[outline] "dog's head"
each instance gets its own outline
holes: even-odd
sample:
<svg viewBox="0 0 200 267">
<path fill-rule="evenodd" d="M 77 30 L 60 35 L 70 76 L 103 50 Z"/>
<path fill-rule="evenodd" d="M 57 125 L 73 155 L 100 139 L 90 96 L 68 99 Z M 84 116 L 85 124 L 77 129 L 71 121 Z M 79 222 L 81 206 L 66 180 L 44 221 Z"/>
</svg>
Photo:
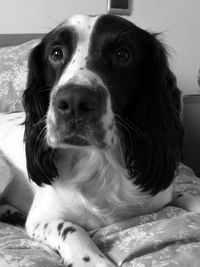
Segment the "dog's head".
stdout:
<svg viewBox="0 0 200 267">
<path fill-rule="evenodd" d="M 50 184 L 57 174 L 54 164 L 54 158 L 57 148 L 65 149 L 69 147 L 84 148 L 89 146 L 102 151 L 108 150 L 114 146 L 120 145 L 123 151 L 125 163 L 131 177 L 135 177 L 134 182 L 144 189 L 155 193 L 169 186 L 174 176 L 174 172 L 180 159 L 183 133 L 179 115 L 180 109 L 180 93 L 176 86 L 176 81 L 168 65 L 166 50 L 155 35 L 141 29 L 125 19 L 111 15 L 95 16 L 82 16 L 78 15 L 67 20 L 45 36 L 38 46 L 33 49 L 29 59 L 29 71 L 27 87 L 24 94 L 24 105 L 26 114 L 25 129 L 25 134 L 27 161 L 29 176 L 39 184 L 45 183 Z"/>
</svg>

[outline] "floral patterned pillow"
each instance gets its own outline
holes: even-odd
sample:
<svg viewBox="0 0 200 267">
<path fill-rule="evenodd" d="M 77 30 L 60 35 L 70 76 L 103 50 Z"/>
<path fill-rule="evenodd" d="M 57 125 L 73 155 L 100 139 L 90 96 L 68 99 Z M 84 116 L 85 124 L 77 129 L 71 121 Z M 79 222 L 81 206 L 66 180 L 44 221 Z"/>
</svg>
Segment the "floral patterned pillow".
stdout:
<svg viewBox="0 0 200 267">
<path fill-rule="evenodd" d="M 27 74 L 27 62 L 29 54 L 33 47 L 37 45 L 40 39 L 35 39 L 17 46 L 13 46 L 0 48 L 0 112 L 18 111 L 22 111 L 23 109 L 21 101 L 21 97 L 25 88 L 26 84 Z"/>
</svg>

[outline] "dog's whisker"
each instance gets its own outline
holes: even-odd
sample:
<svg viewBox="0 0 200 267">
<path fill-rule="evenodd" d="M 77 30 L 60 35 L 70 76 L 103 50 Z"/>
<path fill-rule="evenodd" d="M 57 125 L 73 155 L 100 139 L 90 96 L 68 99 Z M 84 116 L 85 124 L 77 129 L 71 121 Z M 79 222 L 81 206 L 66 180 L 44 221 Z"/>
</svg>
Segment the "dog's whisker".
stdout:
<svg viewBox="0 0 200 267">
<path fill-rule="evenodd" d="M 37 127 L 43 123 L 46 119 L 47 118 L 47 114 L 45 114 L 35 125 L 34 123 L 33 129 Z"/>
<path fill-rule="evenodd" d="M 115 113 L 114 115 L 116 116 L 116 121 L 120 121 L 124 124 L 129 128 L 133 130 L 138 136 L 143 137 L 143 135 L 139 128 L 134 124 L 130 121 L 124 117 Z"/>
<path fill-rule="evenodd" d="M 91 124 L 87 126 L 86 129 L 86 134 L 89 139 L 89 140 L 94 142 L 95 140 L 94 139 L 95 134 L 96 136 L 100 134 L 100 130 L 96 127 L 95 127 Z"/>
<path fill-rule="evenodd" d="M 37 142 L 39 140 L 43 140 L 42 143 L 44 140 L 45 139 L 44 136 L 41 135 L 44 135 L 47 128 L 46 124 L 41 130 L 38 136 L 37 137 Z"/>
<path fill-rule="evenodd" d="M 142 132 L 140 130 L 135 124 L 125 117 L 116 113 L 114 113 L 116 117 L 120 119 L 127 124 L 131 126 L 135 129 L 142 134 Z"/>
<path fill-rule="evenodd" d="M 133 149 L 133 140 L 132 135 L 130 130 L 126 125 L 119 121 L 115 120 L 116 125 L 120 125 L 121 126 L 127 131 L 130 141 L 130 152 L 132 155 Z"/>
<path fill-rule="evenodd" d="M 38 89 L 39 90 L 35 92 L 34 95 L 35 96 L 39 94 L 42 94 L 46 92 L 51 92 L 52 88 L 53 85 L 48 85 L 50 86 L 46 85 L 48 86 L 39 87 Z"/>
</svg>

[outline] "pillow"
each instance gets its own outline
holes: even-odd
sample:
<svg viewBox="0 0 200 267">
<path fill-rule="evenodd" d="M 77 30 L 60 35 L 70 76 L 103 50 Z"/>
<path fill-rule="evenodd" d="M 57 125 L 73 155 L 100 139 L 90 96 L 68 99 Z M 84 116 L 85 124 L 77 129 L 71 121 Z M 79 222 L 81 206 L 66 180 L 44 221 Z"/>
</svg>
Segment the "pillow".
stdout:
<svg viewBox="0 0 200 267">
<path fill-rule="evenodd" d="M 25 88 L 26 84 L 27 74 L 27 62 L 29 54 L 33 47 L 34 47 L 39 43 L 39 39 L 35 39 L 17 46 L 13 46 L 0 48 L 0 112 L 20 111 L 24 110 L 23 109 L 21 101 L 21 97 Z"/>
</svg>

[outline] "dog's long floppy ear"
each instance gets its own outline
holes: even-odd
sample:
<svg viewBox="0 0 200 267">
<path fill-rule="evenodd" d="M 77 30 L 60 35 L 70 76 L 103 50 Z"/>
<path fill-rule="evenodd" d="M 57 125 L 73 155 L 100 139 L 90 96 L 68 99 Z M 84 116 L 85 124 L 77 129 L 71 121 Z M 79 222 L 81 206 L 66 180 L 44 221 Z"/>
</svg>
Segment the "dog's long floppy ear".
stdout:
<svg viewBox="0 0 200 267">
<path fill-rule="evenodd" d="M 134 178 L 134 183 L 138 184 L 144 191 L 148 191 L 154 194 L 165 189 L 170 185 L 174 178 L 176 169 L 181 157 L 182 152 L 183 128 L 180 116 L 181 103 L 180 98 L 180 92 L 176 85 L 176 79 L 169 67 L 168 60 L 168 54 L 162 43 L 158 40 L 156 35 L 145 32 L 143 34 L 143 43 L 145 47 L 145 54 L 143 59 L 142 74 L 142 78 L 137 93 L 136 100 L 130 99 L 126 109 L 122 115 L 135 125 L 135 130 L 132 131 L 132 136 L 130 141 L 130 132 L 124 131 L 125 155 L 125 159 L 130 176 Z"/>
<path fill-rule="evenodd" d="M 28 173 L 30 178 L 39 185 L 46 184 L 51 184 L 53 180 L 57 175 L 57 171 L 54 164 L 53 159 L 54 161 L 55 150 L 47 146 L 45 139 L 46 130 L 45 125 L 46 115 L 49 103 L 50 87 L 45 79 L 44 61 L 43 57 L 44 51 L 43 42 L 42 42 L 34 48 L 31 53 L 29 57 L 28 68 L 28 72 L 27 87 L 24 93 L 23 98 L 23 103 L 26 115 L 25 124 L 25 137 L 24 135 L 26 153 L 27 161 L 27 167 Z"/>
</svg>

